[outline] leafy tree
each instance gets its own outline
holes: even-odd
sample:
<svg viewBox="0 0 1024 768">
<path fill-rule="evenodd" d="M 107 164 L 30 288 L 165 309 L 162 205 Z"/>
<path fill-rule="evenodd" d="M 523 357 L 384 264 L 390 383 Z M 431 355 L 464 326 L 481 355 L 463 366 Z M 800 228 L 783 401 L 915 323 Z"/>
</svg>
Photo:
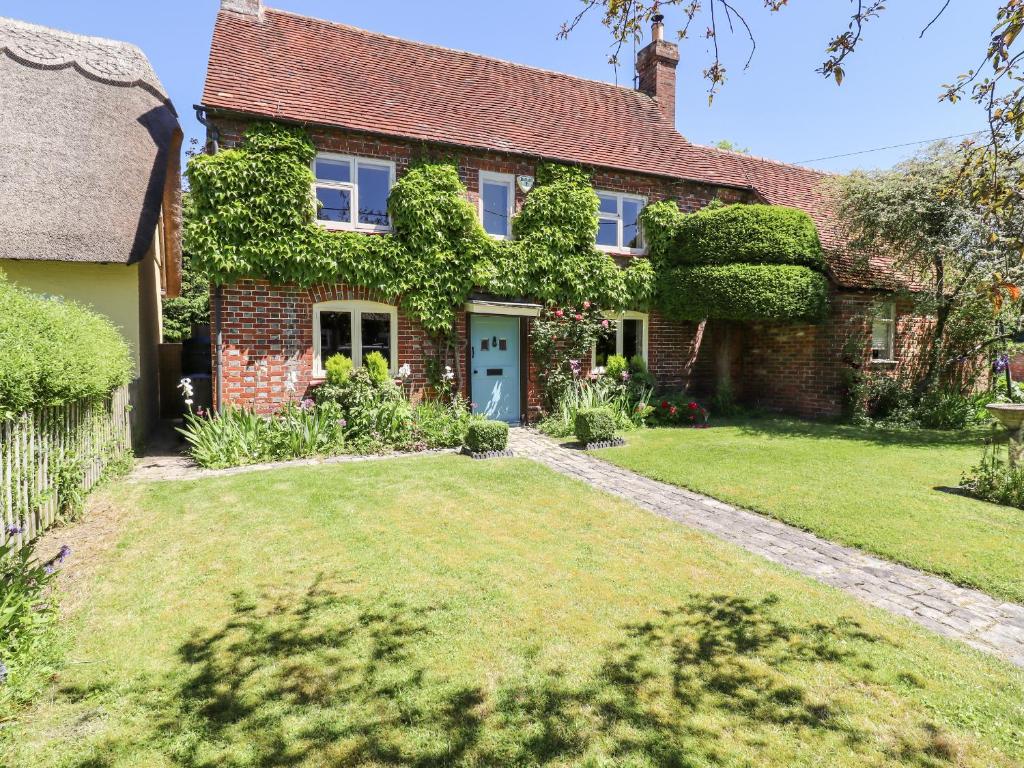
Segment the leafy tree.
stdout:
<svg viewBox="0 0 1024 768">
<path fill-rule="evenodd" d="M 729 139 L 722 139 L 715 143 L 714 146 L 719 149 L 744 154 L 749 154 L 750 150 L 746 147 L 740 147 Z"/>
<path fill-rule="evenodd" d="M 985 180 L 963 175 L 963 156 L 955 147 L 940 143 L 887 171 L 857 172 L 833 181 L 839 219 L 855 249 L 864 260 L 870 253 L 892 253 L 896 270 L 919 281 L 925 290 L 915 295 L 920 310 L 934 317 L 934 324 L 918 385 L 919 394 L 934 386 L 948 365 L 961 357 L 973 355 L 992 342 L 993 317 L 1016 309 L 1001 299 L 1005 293 L 1015 300 L 1021 295 L 1014 285 L 1023 277 L 1017 238 L 1023 222 L 1019 216 L 992 219 L 978 201 L 976 184 Z M 1019 183 L 1020 166 L 1002 167 L 1000 183 Z"/>
<path fill-rule="evenodd" d="M 1019 167 L 1024 155 L 1024 49 L 1020 34 L 1024 27 L 1024 0 L 999 0 L 990 35 L 979 42 L 978 64 L 940 87 L 940 99 L 955 103 L 966 98 L 983 108 L 989 126 L 984 139 L 965 141 L 961 147 L 961 181 L 970 186 L 975 205 L 1008 237 L 1013 237 L 1019 250 L 1024 251 L 1024 232 L 1010 232 L 1004 222 L 1017 218 L 1024 205 L 1024 189 L 1012 169 Z M 702 72 L 708 84 L 709 104 L 727 80 L 727 67 L 718 45 L 721 33 L 744 35 L 749 46 L 744 68 L 751 66 L 756 50 L 754 9 L 766 10 L 770 15 L 784 11 L 790 0 L 582 0 L 583 8 L 560 28 L 559 37 L 566 37 L 590 12 L 599 12 L 614 41 L 610 61 L 616 65 L 623 45 L 640 41 L 654 19 L 674 11 L 676 34 L 681 41 L 690 38 L 692 29 L 709 42 L 709 60 Z M 842 3 L 832 0 L 844 26 L 826 42 L 823 61 L 816 71 L 840 85 L 847 74 L 848 61 L 863 39 L 866 27 L 884 16 L 887 9 L 885 0 L 854 0 Z M 954 0 L 936 0 L 921 4 L 920 38 L 941 19 Z"/>
</svg>

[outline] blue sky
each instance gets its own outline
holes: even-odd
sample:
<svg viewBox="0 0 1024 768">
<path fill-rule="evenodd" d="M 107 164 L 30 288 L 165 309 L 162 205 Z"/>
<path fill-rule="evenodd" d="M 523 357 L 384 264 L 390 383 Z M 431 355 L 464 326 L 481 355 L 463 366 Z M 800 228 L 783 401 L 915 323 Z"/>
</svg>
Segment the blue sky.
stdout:
<svg viewBox="0 0 1024 768">
<path fill-rule="evenodd" d="M 747 53 L 741 40 L 724 41 L 731 78 L 709 109 L 701 71 L 706 64 L 706 41 L 697 39 L 683 43 L 677 94 L 677 128 L 692 141 L 710 143 L 726 138 L 758 155 L 840 172 L 857 167 L 887 167 L 914 151 L 908 148 L 812 162 L 816 158 L 968 132 L 981 128 L 983 116 L 974 105 L 937 103 L 940 85 L 975 65 L 983 52 L 997 0 L 955 0 L 922 42 L 917 33 L 941 5 L 940 0 L 893 3 L 882 19 L 871 24 L 841 88 L 815 74 L 827 39 L 841 29 L 851 4 L 845 0 L 791 0 L 791 7 L 778 14 L 768 14 L 761 0 L 735 0 L 734 4 L 749 8 L 759 45 L 750 70 L 741 71 Z M 272 0 L 268 5 L 412 39 L 458 48 L 590 78 L 612 81 L 615 75 L 607 62 L 610 37 L 594 16 L 566 41 L 555 40 L 559 25 L 580 7 L 578 0 L 431 0 L 373 0 Z M 75 32 L 131 41 L 145 50 L 179 110 L 187 137 L 202 135 L 191 108 L 200 98 L 217 0 L 178 0 L 172 3 L 152 3 L 135 0 L 0 0 L 0 14 Z M 621 69 L 618 81 L 631 83 L 632 69 Z"/>
</svg>

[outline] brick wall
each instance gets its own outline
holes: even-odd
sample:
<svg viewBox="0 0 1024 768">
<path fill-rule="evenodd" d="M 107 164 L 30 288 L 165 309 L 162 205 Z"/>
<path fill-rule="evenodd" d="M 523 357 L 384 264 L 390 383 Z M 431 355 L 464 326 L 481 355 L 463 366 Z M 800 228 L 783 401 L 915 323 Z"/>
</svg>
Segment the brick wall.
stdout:
<svg viewBox="0 0 1024 768">
<path fill-rule="evenodd" d="M 273 285 L 263 280 L 243 280 L 222 289 L 223 366 L 222 393 L 224 403 L 251 408 L 264 413 L 273 411 L 289 400 L 298 400 L 310 396 L 312 387 L 321 382 L 314 376 L 313 353 L 313 308 L 316 303 L 338 300 L 372 301 L 394 305 L 394 298 L 379 295 L 364 288 L 335 284 L 304 288 L 294 285 Z M 437 354 L 435 343 L 418 322 L 399 310 L 398 315 L 398 365 L 409 364 L 412 372 L 408 383 L 414 398 L 421 397 L 428 385 L 426 362 Z M 456 323 L 456 337 L 461 340 L 465 338 L 465 313 L 458 313 Z M 286 383 L 292 371 L 296 378 L 294 392 L 288 393 Z M 465 357 L 461 367 L 465 370 Z"/>
<path fill-rule="evenodd" d="M 895 373 L 919 359 L 915 345 L 924 321 L 909 314 L 907 303 L 898 305 L 897 352 L 900 364 L 870 364 L 870 308 L 878 296 L 867 292 L 836 291 L 830 318 L 820 325 L 741 324 L 732 328 L 733 378 L 736 396 L 749 403 L 812 417 L 837 415 L 841 407 L 849 370 L 865 365 Z M 299 378 L 295 398 L 305 397 L 316 382 L 312 375 L 312 307 L 315 302 L 347 298 L 395 304 L 395 297 L 380 297 L 363 288 L 338 285 L 312 287 L 273 286 L 265 281 L 246 280 L 223 289 L 224 353 L 223 401 L 270 412 L 287 399 L 285 380 L 292 369 Z M 414 158 L 427 152 L 455 159 L 470 201 L 478 203 L 480 170 L 535 176 L 537 161 L 525 157 L 453 147 L 426 147 L 412 142 L 315 126 L 308 129 L 319 150 L 394 161 L 399 178 Z M 675 323 L 655 312 L 650 314 L 648 336 L 649 366 L 663 388 L 707 395 L 714 390 L 715 350 L 727 328 L 722 323 Z M 752 201 L 746 192 L 638 174 L 599 170 L 593 175 L 595 188 L 641 195 L 652 201 L 672 198 L 685 210 L 697 210 L 716 197 L 728 202 Z M 413 391 L 421 394 L 426 386 L 426 360 L 435 354 L 433 342 L 416 321 L 399 311 L 398 363 L 411 365 Z M 246 125 L 245 121 L 217 118 L 223 148 L 237 146 Z M 463 391 L 468 377 L 468 350 L 465 313 L 460 313 L 456 329 Z M 536 415 L 540 406 L 534 361 L 528 357 L 528 412 Z M 516 210 L 520 208 L 526 196 L 516 188 Z"/>
</svg>

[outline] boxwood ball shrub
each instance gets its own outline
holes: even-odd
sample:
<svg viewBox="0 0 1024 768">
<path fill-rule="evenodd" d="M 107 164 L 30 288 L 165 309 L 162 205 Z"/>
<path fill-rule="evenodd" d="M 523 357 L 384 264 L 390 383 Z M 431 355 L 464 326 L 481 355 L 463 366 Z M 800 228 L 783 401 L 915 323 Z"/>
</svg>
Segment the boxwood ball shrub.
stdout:
<svg viewBox="0 0 1024 768">
<path fill-rule="evenodd" d="M 616 420 L 614 414 L 609 408 L 603 407 L 582 409 L 577 413 L 575 421 L 575 434 L 578 441 L 584 445 L 613 439 L 615 435 Z"/>
<path fill-rule="evenodd" d="M 674 319 L 698 321 L 707 318 L 742 321 L 818 322 L 826 316 L 828 305 L 828 283 L 824 275 L 802 266 L 782 265 L 730 264 L 723 265 L 682 266 L 667 270 L 660 278 L 659 303 L 666 315 Z"/>
<path fill-rule="evenodd" d="M 0 272 L 0 420 L 33 408 L 102 397 L 131 380 L 134 367 L 128 346 L 116 327 L 106 318 L 73 302 L 57 298 L 46 298 L 26 291 L 5 280 Z"/>
<path fill-rule="evenodd" d="M 469 425 L 466 432 L 465 446 L 471 453 L 485 453 L 505 450 L 508 443 L 508 424 L 504 422 L 491 420 L 474 420 Z"/>
</svg>

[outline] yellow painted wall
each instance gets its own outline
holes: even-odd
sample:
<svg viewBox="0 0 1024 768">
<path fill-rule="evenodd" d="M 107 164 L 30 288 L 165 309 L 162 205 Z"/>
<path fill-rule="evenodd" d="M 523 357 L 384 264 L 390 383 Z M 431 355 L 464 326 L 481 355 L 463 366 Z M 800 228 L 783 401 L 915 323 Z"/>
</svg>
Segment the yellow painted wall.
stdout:
<svg viewBox="0 0 1024 768">
<path fill-rule="evenodd" d="M 0 269 L 10 281 L 36 293 L 58 295 L 91 307 L 98 312 L 107 316 L 119 327 L 132 350 L 137 376 L 141 374 L 140 359 L 141 337 L 144 331 L 140 327 L 140 277 L 138 265 L 103 264 L 20 260 L 0 260 Z"/>
</svg>

